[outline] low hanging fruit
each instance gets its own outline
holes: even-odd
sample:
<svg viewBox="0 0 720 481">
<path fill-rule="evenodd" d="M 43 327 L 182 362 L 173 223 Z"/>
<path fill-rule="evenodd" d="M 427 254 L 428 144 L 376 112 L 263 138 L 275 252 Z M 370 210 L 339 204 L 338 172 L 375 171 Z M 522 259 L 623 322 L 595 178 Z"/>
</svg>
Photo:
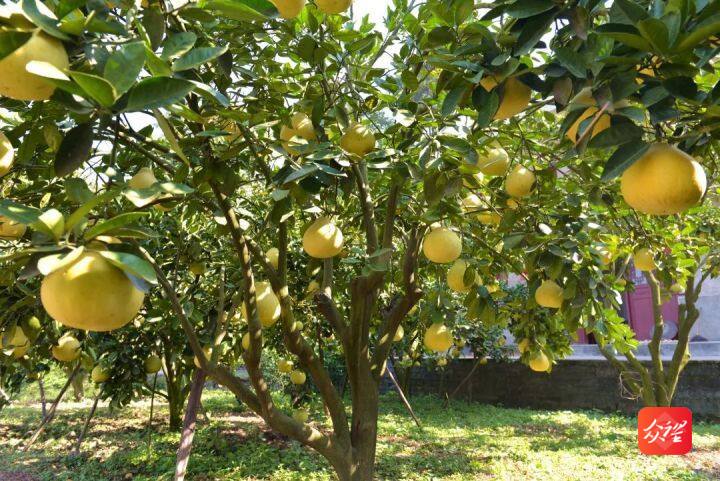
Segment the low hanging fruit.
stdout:
<svg viewBox="0 0 720 481">
<path fill-rule="evenodd" d="M 584 88 L 571 100 L 570 105 L 578 107 L 585 110 L 566 131 L 566 137 L 576 144 L 579 140 L 578 131 L 582 123 L 586 120 L 596 115 L 598 111 L 597 102 L 593 96 L 591 88 Z M 611 118 L 609 114 L 603 113 L 595 123 L 592 129 L 592 137 L 609 128 L 611 124 Z M 592 121 L 588 121 L 584 127 L 587 129 Z M 585 132 L 583 131 L 580 136 Z"/>
<path fill-rule="evenodd" d="M 522 165 L 516 165 L 508 175 L 505 182 L 505 189 L 508 195 L 515 198 L 522 198 L 530 195 L 536 182 L 536 178 L 534 173 Z"/>
<path fill-rule="evenodd" d="M 204 346 L 203 351 L 204 356 L 209 362 L 212 354 L 212 348 L 210 347 L 205 347 Z M 202 367 L 200 361 L 200 359 L 196 356 L 194 356 L 193 359 L 194 364 L 196 368 L 201 369 Z"/>
<path fill-rule="evenodd" d="M 277 363 L 277 368 L 279 372 L 284 373 L 290 373 L 293 369 L 294 365 L 293 361 L 288 360 L 284 359 L 280 359 Z"/>
<path fill-rule="evenodd" d="M 128 185 L 131 189 L 140 190 L 149 188 L 155 184 L 157 180 L 152 169 L 148 167 L 143 167 L 128 181 Z"/>
<path fill-rule="evenodd" d="M 432 230 L 425 237 L 423 241 L 423 253 L 431 262 L 443 264 L 452 262 L 459 258 L 462 252 L 462 242 L 460 238 L 456 233 L 449 229 L 444 227 L 437 227 Z"/>
<path fill-rule="evenodd" d="M 255 283 L 256 296 L 256 307 L 259 320 L 264 328 L 268 328 L 274 325 L 280 317 L 281 313 L 281 308 L 279 300 L 274 292 L 270 283 L 266 281 L 259 281 Z M 248 320 L 246 304 L 244 302 L 241 309 L 244 320 Z"/>
<path fill-rule="evenodd" d="M 639 271 L 651 271 L 655 270 L 657 266 L 655 262 L 653 253 L 649 249 L 645 248 L 640 248 L 635 251 L 633 255 L 633 261 L 635 268 Z"/>
<path fill-rule="evenodd" d="M 537 304 L 543 307 L 556 309 L 562 306 L 564 290 L 558 284 L 551 280 L 545 280 L 535 291 L 534 297 Z"/>
<path fill-rule="evenodd" d="M 292 416 L 294 420 L 299 422 L 302 423 L 307 423 L 309 419 L 309 412 L 305 409 L 298 409 L 294 411 Z"/>
<path fill-rule="evenodd" d="M 80 346 L 80 342 L 73 336 L 68 335 L 61 337 L 58 341 L 58 345 L 52 347 L 51 351 L 54 358 L 59 361 L 64 362 L 70 362 L 75 360 L 81 355 Z"/>
<path fill-rule="evenodd" d="M 442 323 L 433 323 L 426 331 L 424 337 L 424 346 L 431 351 L 438 352 L 446 352 L 453 344 L 452 332 Z"/>
<path fill-rule="evenodd" d="M 306 0 L 270 0 L 277 9 L 281 17 L 285 19 L 292 19 L 298 16 L 306 4 Z"/>
<path fill-rule="evenodd" d="M 23 330 L 20 326 L 15 326 L 10 330 L 0 335 L 1 346 L 3 350 L 9 350 L 12 356 L 17 359 L 21 358 L 26 354 L 30 347 L 30 341 Z"/>
<path fill-rule="evenodd" d="M 530 349 L 530 344 L 531 342 L 529 338 L 524 338 L 518 342 L 517 347 L 520 354 L 524 354 L 526 352 Z"/>
<path fill-rule="evenodd" d="M 634 163 L 624 172 L 621 178 L 621 192 L 626 202 L 633 208 L 646 214 L 655 215 L 667 215 L 680 213 L 697 204 L 703 196 L 707 187 L 707 181 L 705 173 L 702 167 L 693 157 L 673 146 L 662 143 L 655 143 Z"/>
<path fill-rule="evenodd" d="M 502 120 L 510 118 L 523 111 L 529 104 L 531 96 L 531 89 L 526 85 L 515 77 L 512 77 L 503 82 L 502 91 L 499 106 L 494 116 L 494 120 Z M 490 91 L 496 88 L 498 84 L 495 78 L 491 77 L 484 77 L 480 83 L 485 90 Z"/>
<path fill-rule="evenodd" d="M 273 266 L 274 269 L 278 269 L 279 261 L 279 250 L 274 247 L 269 249 L 265 252 L 265 257 L 268 263 Z"/>
<path fill-rule="evenodd" d="M 468 262 L 462 259 L 457 259 L 447 273 L 446 277 L 447 283 L 451 290 L 460 293 L 466 293 L 470 291 L 475 282 L 465 283 L 465 273 L 468 267 Z"/>
<path fill-rule="evenodd" d="M 38 29 L 31 33 L 27 41 L 22 45 L 0 60 L 0 95 L 19 100 L 36 101 L 49 99 L 55 90 L 55 86 L 44 78 L 29 72 L 27 68 L 30 62 L 46 62 L 61 70 L 69 68 L 69 61 L 66 50 L 61 41 Z"/>
<path fill-rule="evenodd" d="M 0 177 L 2 177 L 8 173 L 12 167 L 15 158 L 14 151 L 13 147 L 11 143 L 4 133 L 0 132 Z"/>
<path fill-rule="evenodd" d="M 251 345 L 250 340 L 251 342 L 250 333 L 248 332 L 243 335 L 241 343 L 244 350 L 249 350 Z"/>
<path fill-rule="evenodd" d="M 484 155 L 482 153 L 480 156 L 477 164 L 483 174 L 491 176 L 501 176 L 506 174 L 509 164 L 509 157 L 507 152 L 500 145 L 488 147 Z"/>
<path fill-rule="evenodd" d="M 280 132 L 280 137 L 281 143 L 286 152 L 292 156 L 296 156 L 300 155 L 300 152 L 292 147 L 290 143 L 294 137 L 299 137 L 299 135 L 293 128 L 282 125 Z"/>
<path fill-rule="evenodd" d="M 318 8 L 323 12 L 327 14 L 337 14 L 342 13 L 349 9 L 353 2 L 353 0 L 316 0 L 315 2 Z"/>
<path fill-rule="evenodd" d="M 341 148 L 347 152 L 359 157 L 363 157 L 370 152 L 375 149 L 376 141 L 374 134 L 369 128 L 362 124 L 357 122 L 351 124 L 341 138 L 340 143 Z"/>
<path fill-rule="evenodd" d="M 6 217 L 0 215 L 0 239 L 5 240 L 16 240 L 21 238 L 25 233 L 27 229 L 26 225 L 18 223 Z"/>
<path fill-rule="evenodd" d="M 306 140 L 316 140 L 316 133 L 312 121 L 306 114 L 301 112 L 296 112 L 291 118 L 291 123 L 292 127 L 296 134 Z"/>
<path fill-rule="evenodd" d="M 296 385 L 300 385 L 305 384 L 306 380 L 306 375 L 303 371 L 297 370 L 293 370 L 290 374 L 290 379 L 292 383 Z"/>
<path fill-rule="evenodd" d="M 147 374 L 154 374 L 158 372 L 162 369 L 162 362 L 159 356 L 155 355 L 150 355 L 144 362 L 144 369 Z"/>
<path fill-rule="evenodd" d="M 97 365 L 92 369 L 91 374 L 91 378 L 94 383 L 98 384 L 106 382 L 110 378 L 110 374 L 108 370 L 101 365 Z"/>
<path fill-rule="evenodd" d="M 113 265 L 97 251 L 85 251 L 74 262 L 51 273 L 44 278 L 41 284 L 41 301 L 48 314 L 55 320 L 68 327 L 98 332 L 109 331 L 122 327 L 134 319 L 143 304 L 145 294 L 137 288 L 123 271 Z"/>
<path fill-rule="evenodd" d="M 545 372 L 549 369 L 551 364 L 549 358 L 541 351 L 532 356 L 529 362 L 529 366 L 533 371 L 540 372 Z"/>
<path fill-rule="evenodd" d="M 303 238 L 303 248 L 307 254 L 312 257 L 322 259 L 334 257 L 340 253 L 344 244 L 344 238 L 342 232 L 332 221 L 330 217 L 321 217 L 311 224 L 304 233 Z"/>
<path fill-rule="evenodd" d="M 398 342 L 402 340 L 404 336 L 404 329 L 402 326 L 398 326 L 398 327 L 394 336 L 393 339 L 394 342 Z"/>
</svg>

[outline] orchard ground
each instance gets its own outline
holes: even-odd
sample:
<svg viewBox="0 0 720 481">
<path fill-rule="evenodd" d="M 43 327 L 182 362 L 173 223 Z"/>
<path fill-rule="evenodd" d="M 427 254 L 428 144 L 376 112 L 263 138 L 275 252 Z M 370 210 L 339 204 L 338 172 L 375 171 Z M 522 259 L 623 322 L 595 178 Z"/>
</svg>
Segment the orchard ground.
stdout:
<svg viewBox="0 0 720 481">
<path fill-rule="evenodd" d="M 412 403 L 423 425 L 422 429 L 417 428 L 395 396 L 386 396 L 381 403 L 379 449 L 377 479 L 386 480 L 596 480 L 720 480 L 720 425 L 699 423 L 694 428 L 694 451 L 686 456 L 647 457 L 639 454 L 636 445 L 636 422 L 634 418 L 589 411 L 534 411 L 455 402 L 445 410 L 441 399 L 430 397 L 415 397 Z M 37 426 L 40 416 L 36 387 L 32 385 L 25 389 L 17 403 L 3 410 L 0 416 L 0 479 L 11 481 L 91 481 L 120 480 L 155 481 L 172 479 L 179 433 L 167 432 L 166 405 L 158 404 L 151 437 L 146 429 L 149 411 L 149 400 L 143 400 L 123 409 L 111 411 L 104 405 L 100 409 L 79 458 L 69 454 L 91 403 L 92 388 L 88 389 L 86 402 L 62 404 L 57 418 L 35 446 L 25 454 L 18 449 L 20 438 Z M 323 458 L 295 442 L 268 431 L 258 416 L 241 407 L 225 389 L 207 389 L 203 399 L 205 415 L 201 415 L 187 479 L 195 481 L 225 480 L 322 481 L 334 479 L 331 469 Z M 57 375 L 57 382 L 49 380 L 48 393 L 50 397 L 58 390 L 62 379 Z M 315 423 L 322 422 L 322 409 L 316 404 L 312 417 Z M 278 397 L 280 405 L 288 400 Z"/>
</svg>

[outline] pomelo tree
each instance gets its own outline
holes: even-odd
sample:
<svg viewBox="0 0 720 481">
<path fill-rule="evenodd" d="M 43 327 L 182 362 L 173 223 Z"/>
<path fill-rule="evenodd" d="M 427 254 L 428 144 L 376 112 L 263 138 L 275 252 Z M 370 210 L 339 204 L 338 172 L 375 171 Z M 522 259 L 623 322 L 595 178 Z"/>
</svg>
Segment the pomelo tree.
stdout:
<svg viewBox="0 0 720 481">
<path fill-rule="evenodd" d="M 630 331 L 616 316 L 591 316 L 597 276 L 593 245 L 603 239 L 587 218 L 600 218 L 621 204 L 631 217 L 681 215 L 704 198 L 715 148 L 717 88 L 713 58 L 720 26 L 716 4 L 667 2 L 500 3 L 478 6 L 471 0 L 393 1 L 381 36 L 366 19 L 350 20 L 352 2 L 285 0 L 210 1 L 176 6 L 162 2 L 104 4 L 61 1 L 46 5 L 30 0 L 2 7 L 0 106 L 3 110 L 1 235 L 9 253 L 2 259 L 21 291 L 35 294 L 50 317 L 70 329 L 104 332 L 126 329 L 141 310 L 161 319 L 151 333 L 163 339 L 163 322 L 181 326 L 198 367 L 263 418 L 270 427 L 320 452 L 344 481 L 373 479 L 380 381 L 401 325 L 422 298 L 422 344 L 429 352 L 443 352 L 464 341 L 453 330 L 457 302 L 466 319 L 493 324 L 499 317 L 523 337 L 523 359 L 536 371 L 550 370 L 554 359 L 568 353 L 568 334 L 581 327 L 605 333 L 605 342 L 627 352 L 632 346 Z M 331 429 L 321 430 L 303 412 L 289 413 L 278 407 L 262 368 L 266 342 L 281 340 L 290 381 L 298 386 L 311 379 L 326 407 Z M 321 356 L 330 337 L 344 359 L 350 393 L 349 411 Z M 506 273 L 520 274 L 528 281 L 528 296 L 504 298 L 496 279 Z M 240 355 L 250 377 L 247 385 L 234 371 Z M 623 174 L 621 195 L 633 211 L 623 205 L 613 178 Z M 137 125 L 150 117 L 153 126 L 143 129 Z M 703 155 L 703 167 L 688 154 Z M 516 306 L 520 319 L 508 316 Z"/>
</svg>

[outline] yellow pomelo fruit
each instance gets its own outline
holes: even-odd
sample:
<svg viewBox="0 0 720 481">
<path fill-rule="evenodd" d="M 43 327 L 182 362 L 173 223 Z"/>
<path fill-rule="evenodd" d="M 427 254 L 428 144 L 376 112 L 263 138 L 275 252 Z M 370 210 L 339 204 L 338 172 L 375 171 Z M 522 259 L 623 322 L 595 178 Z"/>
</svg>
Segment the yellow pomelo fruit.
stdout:
<svg viewBox="0 0 720 481">
<path fill-rule="evenodd" d="M 280 132 L 280 136 L 281 144 L 287 153 L 293 156 L 301 155 L 299 151 L 291 147 L 290 141 L 295 137 L 300 137 L 299 133 L 290 127 L 286 126 L 282 126 Z M 300 142 L 295 142 L 296 145 Z"/>
<path fill-rule="evenodd" d="M 566 134 L 567 138 L 576 143 L 579 140 L 578 135 L 578 131 L 582 122 L 589 118 L 593 117 L 597 113 L 598 109 L 595 107 L 588 107 L 572 125 L 567 129 Z M 592 128 L 592 137 L 609 128 L 611 124 L 611 118 L 609 114 L 603 113 Z"/>
<path fill-rule="evenodd" d="M 531 358 L 529 362 L 529 366 L 533 371 L 540 372 L 546 372 L 550 367 L 550 361 L 546 355 L 543 352 L 539 352 Z"/>
<path fill-rule="evenodd" d="M 485 356 L 480 359 L 479 364 L 484 365 L 486 365 L 488 362 L 488 358 Z"/>
<path fill-rule="evenodd" d="M 204 347 L 203 350 L 204 356 L 209 362 L 212 354 L 212 348 L 210 347 Z M 194 356 L 193 359 L 194 365 L 199 369 L 201 369 L 202 365 L 201 367 L 200 361 L 197 356 Z"/>
<path fill-rule="evenodd" d="M 528 106 L 531 96 L 531 89 L 517 78 L 513 77 L 506 80 L 503 84 L 503 91 L 498 110 L 495 114 L 494 119 L 499 120 L 508 119 L 521 112 Z M 485 77 L 480 83 L 483 88 L 488 91 L 494 89 L 497 85 L 497 81 L 492 77 Z"/>
<path fill-rule="evenodd" d="M 536 303 L 542 307 L 553 308 L 560 308 L 563 301 L 563 289 L 558 284 L 551 280 L 545 280 L 536 290 L 534 296 Z"/>
<path fill-rule="evenodd" d="M 26 69 L 27 64 L 33 61 L 44 62 L 51 64 L 61 70 L 67 69 L 69 65 L 68 57 L 62 42 L 38 29 L 34 31 L 28 41 L 0 61 L 0 95 L 19 100 L 47 100 L 55 90 L 55 86 L 48 82 L 42 77 L 29 73 Z"/>
<path fill-rule="evenodd" d="M 128 186 L 132 189 L 138 190 L 150 188 L 152 186 L 157 182 L 157 180 L 152 169 L 148 167 L 144 167 L 139 170 L 128 182 Z"/>
<path fill-rule="evenodd" d="M 156 373 L 162 369 L 162 362 L 159 356 L 155 355 L 150 355 L 144 362 L 144 369 L 147 374 L 152 374 Z"/>
<path fill-rule="evenodd" d="M 205 274 L 206 270 L 206 267 L 204 263 L 200 262 L 194 262 L 190 265 L 189 269 L 192 274 L 196 276 L 200 276 Z"/>
<path fill-rule="evenodd" d="M 250 333 L 248 332 L 249 333 L 245 333 L 242 338 L 242 346 L 244 350 L 249 350 L 250 348 L 250 342 L 251 338 L 250 337 Z"/>
<path fill-rule="evenodd" d="M 31 346 L 30 341 L 20 326 L 15 326 L 12 330 L 4 333 L 0 336 L 0 339 L 3 349 L 12 349 L 12 356 L 17 359 L 23 357 L 27 352 Z"/>
<path fill-rule="evenodd" d="M 478 219 L 482 224 L 489 225 L 498 225 L 502 222 L 502 217 L 500 214 L 493 212 L 485 212 L 478 214 Z"/>
<path fill-rule="evenodd" d="M 642 271 L 652 271 L 656 269 L 656 265 L 653 254 L 649 249 L 645 248 L 640 248 L 634 252 L 633 259 L 634 265 L 637 270 Z"/>
<path fill-rule="evenodd" d="M 93 382 L 99 384 L 107 381 L 110 377 L 110 372 L 101 365 L 97 365 L 92 369 L 91 374 L 91 378 Z"/>
<path fill-rule="evenodd" d="M 501 176 L 506 174 L 509 164 L 509 157 L 505 149 L 498 145 L 498 146 L 489 147 L 484 155 L 481 154 L 478 162 L 478 166 L 483 174 L 491 176 Z"/>
<path fill-rule="evenodd" d="M 393 339 L 394 342 L 398 342 L 402 340 L 404 336 L 404 329 L 402 326 L 398 326 L 398 327 L 394 336 Z"/>
<path fill-rule="evenodd" d="M 685 292 L 685 288 L 680 284 L 679 283 L 675 283 L 671 285 L 670 290 L 672 293 L 677 294 L 682 294 Z"/>
<path fill-rule="evenodd" d="M 423 253 L 431 262 L 443 264 L 452 262 L 459 258 L 462 252 L 462 242 L 459 236 L 448 228 L 443 227 L 439 227 L 434 229 L 426 235 L 423 241 Z"/>
<path fill-rule="evenodd" d="M 306 423 L 309 419 L 309 413 L 307 410 L 303 409 L 298 409 L 293 412 L 292 418 L 297 421 L 301 423 Z"/>
<path fill-rule="evenodd" d="M 442 323 L 433 323 L 426 331 L 424 337 L 424 344 L 427 349 L 436 352 L 443 352 L 448 350 L 453 344 L 452 332 Z"/>
<path fill-rule="evenodd" d="M 144 299 L 144 293 L 136 288 L 123 271 L 109 263 L 99 252 L 86 251 L 74 263 L 53 272 L 44 278 L 41 285 L 41 301 L 48 314 L 63 325 L 74 328 L 100 332 L 118 329 L 133 320 L 142 306 Z"/>
<path fill-rule="evenodd" d="M 346 151 L 359 157 L 363 157 L 368 153 L 375 149 L 376 141 L 374 134 L 368 127 L 360 123 L 352 123 L 348 128 L 341 138 L 340 143 L 341 148 Z"/>
<path fill-rule="evenodd" d="M 285 19 L 292 19 L 298 16 L 306 4 L 306 0 L 269 0 L 274 4 L 278 11 L 281 17 Z"/>
<path fill-rule="evenodd" d="M 62 18 L 59 28 L 62 32 L 77 36 L 82 35 L 85 26 L 86 18 L 83 12 L 79 9 L 74 9 Z"/>
<path fill-rule="evenodd" d="M 446 278 L 448 286 L 454 291 L 460 293 L 468 293 L 474 284 L 474 282 L 465 285 L 464 278 L 468 265 L 466 261 L 461 259 L 457 259 L 447 273 Z"/>
<path fill-rule="evenodd" d="M 14 151 L 13 147 L 11 143 L 4 133 L 0 132 L 0 177 L 6 175 L 10 170 L 14 162 Z"/>
<path fill-rule="evenodd" d="M 277 248 L 273 247 L 273 248 L 268 249 L 265 254 L 266 259 L 269 264 L 273 266 L 274 269 L 278 269 L 279 255 L 279 251 Z"/>
<path fill-rule="evenodd" d="M 332 221 L 330 217 L 320 217 L 308 227 L 303 236 L 303 248 L 308 255 L 315 258 L 323 259 L 333 257 L 341 252 L 344 242 L 344 238 L 342 232 Z"/>
<path fill-rule="evenodd" d="M 57 346 L 53 346 L 51 350 L 53 357 L 59 361 L 64 362 L 68 362 L 76 360 L 81 355 L 80 346 L 80 342 L 73 336 L 68 335 L 60 338 Z"/>
<path fill-rule="evenodd" d="M 509 209 L 514 210 L 518 209 L 520 205 L 518 201 L 516 199 L 510 198 L 506 200 L 506 205 Z"/>
<path fill-rule="evenodd" d="M 344 12 L 349 9 L 353 2 L 353 0 L 316 0 L 316 4 L 319 9 L 323 12 L 327 14 L 338 14 Z"/>
<path fill-rule="evenodd" d="M 524 338 L 519 342 L 517 346 L 520 353 L 521 354 L 523 354 L 530 349 L 530 339 L 526 338 Z"/>
<path fill-rule="evenodd" d="M 478 172 L 471 175 L 475 182 L 469 180 L 467 176 L 463 179 L 463 185 L 468 188 L 473 188 L 478 186 L 476 185 L 482 185 L 485 181 L 485 177 L 482 172 Z"/>
<path fill-rule="evenodd" d="M 531 171 L 522 165 L 516 165 L 508 175 L 505 182 L 505 189 L 508 195 L 512 197 L 519 198 L 525 197 L 531 194 L 536 180 L 535 174 Z"/>
<path fill-rule="evenodd" d="M 288 360 L 284 359 L 280 359 L 277 363 L 277 368 L 279 372 L 284 373 L 290 373 L 293 369 L 294 364 L 293 361 Z"/>
<path fill-rule="evenodd" d="M 259 281 L 255 283 L 256 295 L 256 306 L 259 319 L 263 327 L 267 328 L 273 326 L 281 316 L 281 308 L 279 300 L 272 288 L 271 284 L 266 281 Z M 245 320 L 248 320 L 246 303 L 242 303 L 242 313 Z"/>
<path fill-rule="evenodd" d="M 697 204 L 703 196 L 707 186 L 707 179 L 702 166 L 689 155 L 673 146 L 662 143 L 654 143 L 647 152 L 623 173 L 621 180 L 621 192 L 626 202 L 635 209 L 646 214 L 655 215 L 666 215 L 680 213 Z"/>
<path fill-rule="evenodd" d="M 290 374 L 290 379 L 293 384 L 297 385 L 301 385 L 305 383 L 306 381 L 306 375 L 303 371 L 297 370 L 293 370 Z"/>
<path fill-rule="evenodd" d="M 299 112 L 293 115 L 291 119 L 291 124 L 293 129 L 296 133 L 298 135 L 306 140 L 316 140 L 316 133 L 312 121 L 305 113 Z"/>
<path fill-rule="evenodd" d="M 461 200 L 461 207 L 464 212 L 474 212 L 480 210 L 483 206 L 483 202 L 481 198 L 477 195 L 473 193 L 469 193 L 468 195 Z"/>
<path fill-rule="evenodd" d="M 437 360 L 437 366 L 439 367 L 443 367 L 447 365 L 448 363 L 447 359 L 445 358 L 441 358 Z"/>
<path fill-rule="evenodd" d="M 27 227 L 23 224 L 18 223 L 9 219 L 9 218 L 0 215 L 0 239 L 7 240 L 15 240 L 21 238 L 25 234 Z"/>
</svg>

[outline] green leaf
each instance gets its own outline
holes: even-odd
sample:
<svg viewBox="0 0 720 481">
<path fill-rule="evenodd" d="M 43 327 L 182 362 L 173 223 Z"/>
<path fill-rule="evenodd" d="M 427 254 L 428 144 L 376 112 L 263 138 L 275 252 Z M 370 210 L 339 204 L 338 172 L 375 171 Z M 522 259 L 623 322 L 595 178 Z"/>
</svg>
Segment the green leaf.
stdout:
<svg viewBox="0 0 720 481">
<path fill-rule="evenodd" d="M 641 141 L 624 144 L 615 151 L 607 162 L 601 178 L 604 181 L 609 181 L 619 176 L 636 161 L 648 150 L 650 145 Z"/>
<path fill-rule="evenodd" d="M 655 51 L 662 52 L 666 52 L 669 47 L 669 33 L 666 25 L 661 20 L 653 18 L 649 18 L 644 20 L 637 22 L 636 26 L 641 34 L 653 47 Z"/>
<path fill-rule="evenodd" d="M 30 61 L 26 66 L 26 70 L 30 73 L 42 77 L 48 82 L 54 85 L 61 90 L 80 97 L 85 97 L 87 94 L 80 86 L 72 81 L 65 73 L 49 62 L 35 61 Z"/>
<path fill-rule="evenodd" d="M 65 220 L 63 214 L 56 209 L 49 209 L 49 210 L 41 214 L 36 222 L 32 224 L 33 228 L 48 235 L 50 237 L 58 241 L 65 231 Z"/>
<path fill-rule="evenodd" d="M 263 21 L 278 14 L 277 10 L 268 0 L 202 0 L 197 4 L 202 8 L 216 11 L 229 18 L 241 21 Z"/>
<path fill-rule="evenodd" d="M 156 274 L 152 266 L 146 261 L 137 256 L 128 253 L 111 251 L 99 251 L 100 256 L 101 255 L 111 263 L 125 272 L 129 274 L 143 279 L 152 284 L 156 284 L 157 282 Z"/>
<path fill-rule="evenodd" d="M 528 19 L 523 26 L 513 50 L 516 55 L 524 55 L 530 52 L 533 48 L 548 31 L 555 19 L 558 13 L 556 9 L 551 10 Z"/>
<path fill-rule="evenodd" d="M 0 60 L 7 56 L 26 43 L 31 38 L 32 34 L 28 32 L 18 31 L 10 30 L 12 31 L 0 31 Z"/>
<path fill-rule="evenodd" d="M 700 43 L 707 40 L 714 35 L 720 33 L 720 14 L 717 14 L 710 17 L 699 24 L 691 31 L 682 37 L 674 51 L 679 52 L 693 48 Z"/>
<path fill-rule="evenodd" d="M 71 37 L 63 32 L 58 27 L 58 23 L 57 19 L 49 17 L 42 13 L 41 12 L 36 0 L 21 0 L 20 5 L 23 11 L 30 21 L 36 25 L 46 33 L 61 40 L 70 41 Z"/>
<path fill-rule="evenodd" d="M 439 136 L 438 141 L 444 146 L 462 155 L 464 162 L 473 165 L 477 163 L 478 159 L 478 155 L 477 151 L 470 142 L 461 138 L 449 136 Z"/>
<path fill-rule="evenodd" d="M 587 66 L 584 57 L 580 54 L 569 48 L 565 47 L 559 47 L 555 49 L 557 61 L 571 73 L 577 77 L 582 78 L 586 78 L 587 72 Z"/>
<path fill-rule="evenodd" d="M 124 111 L 139 111 L 161 107 L 175 103 L 183 99 L 196 86 L 190 81 L 182 79 L 164 77 L 153 77 L 141 81 L 129 91 L 127 104 Z"/>
<path fill-rule="evenodd" d="M 192 32 L 181 32 L 170 35 L 164 43 L 161 55 L 162 58 L 168 60 L 182 55 L 191 50 L 197 40 L 197 36 Z"/>
<path fill-rule="evenodd" d="M 81 165 L 90 158 L 94 136 L 94 127 L 92 123 L 85 123 L 77 126 L 72 129 L 65 135 L 56 155 L 54 163 L 55 176 L 61 177 L 65 176 L 73 172 Z"/>
<path fill-rule="evenodd" d="M 648 18 L 649 14 L 644 8 L 635 2 L 630 0 L 615 0 L 611 8 L 615 9 L 631 22 L 636 23 L 644 19 Z"/>
<path fill-rule="evenodd" d="M 141 22 L 151 46 L 152 50 L 155 51 L 161 43 L 166 31 L 165 18 L 161 10 L 157 7 L 143 9 L 143 14 Z"/>
<path fill-rule="evenodd" d="M 632 141 L 638 141 L 642 139 L 643 130 L 634 124 L 627 122 L 621 122 L 610 127 L 596 134 L 588 143 L 588 147 L 593 148 L 606 148 L 623 144 Z"/>
<path fill-rule="evenodd" d="M 103 76 L 115 87 L 117 93 L 121 95 L 128 91 L 137 79 L 145 63 L 145 45 L 141 42 L 132 42 L 123 45 L 109 56 L 105 64 Z"/>
<path fill-rule="evenodd" d="M 96 224 L 85 232 L 84 238 L 88 240 L 107 233 L 119 228 L 124 227 L 150 214 L 146 212 L 127 212 L 121 214 L 106 221 Z"/>
<path fill-rule="evenodd" d="M 651 51 L 652 49 L 651 45 L 640 33 L 638 29 L 631 25 L 617 24 L 604 24 L 596 28 L 595 31 L 600 34 L 606 36 L 623 43 L 628 46 L 641 51 Z"/>
<path fill-rule="evenodd" d="M 85 180 L 80 178 L 73 177 L 65 180 L 65 189 L 68 199 L 79 204 L 86 202 L 93 198 L 93 194 L 90 190 Z"/>
<path fill-rule="evenodd" d="M 9 199 L 0 199 L 0 215 L 6 217 L 15 222 L 20 223 L 25 225 L 29 225 L 37 221 L 42 212 L 40 210 L 33 207 L 23 205 Z"/>
<path fill-rule="evenodd" d="M 102 106 L 107 108 L 113 105 L 117 96 L 117 93 L 112 85 L 108 81 L 101 77 L 87 73 L 70 71 L 69 75 L 83 90 L 88 96 Z"/>
<path fill-rule="evenodd" d="M 170 146 L 170 147 L 184 162 L 189 165 L 189 162 L 177 139 L 171 126 L 167 120 L 158 109 L 153 109 L 153 114 L 157 120 L 158 124 Z"/>
<path fill-rule="evenodd" d="M 175 61 L 172 66 L 173 71 L 182 71 L 191 69 L 197 67 L 214 59 L 226 52 L 228 48 L 228 44 L 221 47 L 205 47 L 193 49 L 182 56 Z"/>
<path fill-rule="evenodd" d="M 681 76 L 666 79 L 661 85 L 673 96 L 691 100 L 697 100 L 698 92 L 698 87 L 692 78 Z"/>
<path fill-rule="evenodd" d="M 454 112 L 468 90 L 470 86 L 466 84 L 462 84 L 452 89 L 446 96 L 444 100 L 442 105 L 441 114 L 446 117 L 450 115 Z"/>
<path fill-rule="evenodd" d="M 552 9 L 555 5 L 553 1 L 549 0 L 518 0 L 505 8 L 505 12 L 510 16 L 519 19 L 531 17 Z"/>
</svg>

